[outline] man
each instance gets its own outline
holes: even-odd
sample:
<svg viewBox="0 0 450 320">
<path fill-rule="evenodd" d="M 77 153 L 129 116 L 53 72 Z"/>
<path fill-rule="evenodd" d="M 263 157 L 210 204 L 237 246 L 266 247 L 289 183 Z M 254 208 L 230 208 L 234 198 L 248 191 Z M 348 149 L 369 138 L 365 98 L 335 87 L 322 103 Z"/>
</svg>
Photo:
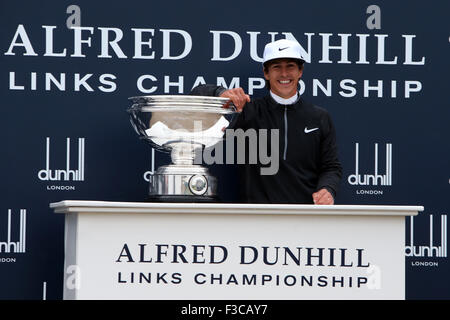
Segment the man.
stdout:
<svg viewBox="0 0 450 320">
<path fill-rule="evenodd" d="M 279 144 L 280 160 L 278 173 L 271 175 L 261 175 L 258 165 L 245 164 L 240 175 L 241 185 L 241 196 L 244 202 L 255 203 L 296 203 L 332 205 L 334 201 L 342 173 L 342 168 L 337 156 L 337 151 L 335 130 L 330 117 L 327 111 L 303 100 L 298 93 L 298 83 L 303 73 L 304 61 L 301 55 L 300 45 L 295 41 L 284 39 L 267 44 L 264 50 L 263 59 L 263 71 L 269 93 L 266 97 L 251 100 L 241 87 L 228 90 L 222 87 L 210 85 L 202 85 L 195 88 L 190 94 L 229 97 L 240 113 L 233 127 L 245 129 L 279 129 Z"/>
</svg>

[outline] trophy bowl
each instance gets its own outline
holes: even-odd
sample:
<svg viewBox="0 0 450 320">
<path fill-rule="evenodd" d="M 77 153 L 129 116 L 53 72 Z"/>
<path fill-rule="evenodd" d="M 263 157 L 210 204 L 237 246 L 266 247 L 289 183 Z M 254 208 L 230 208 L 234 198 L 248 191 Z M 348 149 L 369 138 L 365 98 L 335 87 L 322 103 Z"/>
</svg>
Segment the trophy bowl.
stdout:
<svg viewBox="0 0 450 320">
<path fill-rule="evenodd" d="M 237 113 L 229 98 L 179 95 L 154 95 L 152 96 L 138 96 L 129 98 L 134 104 L 127 110 L 130 116 L 130 122 L 140 138 L 150 143 L 154 148 L 171 154 L 172 163 L 158 168 L 150 177 L 149 186 L 149 200 L 154 201 L 181 202 L 212 202 L 217 201 L 217 178 L 209 174 L 208 169 L 193 160 L 206 148 L 212 147 L 222 140 L 226 130 Z"/>
</svg>

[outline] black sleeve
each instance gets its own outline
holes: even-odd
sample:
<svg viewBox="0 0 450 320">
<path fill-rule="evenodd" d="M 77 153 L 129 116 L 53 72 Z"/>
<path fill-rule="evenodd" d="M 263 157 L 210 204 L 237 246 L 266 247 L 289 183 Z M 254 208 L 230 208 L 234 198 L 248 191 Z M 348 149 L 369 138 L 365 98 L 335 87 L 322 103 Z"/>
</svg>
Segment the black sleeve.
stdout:
<svg viewBox="0 0 450 320">
<path fill-rule="evenodd" d="M 321 142 L 320 153 L 321 158 L 319 180 L 318 179 L 317 191 L 325 187 L 335 198 L 339 186 L 342 175 L 342 167 L 340 162 L 338 159 L 338 153 L 335 129 L 328 112 L 326 115 L 322 120 L 324 131 L 324 135 Z"/>
<path fill-rule="evenodd" d="M 206 85 L 200 85 L 192 89 L 190 95 L 203 96 L 220 96 L 223 92 L 227 90 L 226 88 L 219 86 L 208 84 L 204 84 Z"/>
</svg>

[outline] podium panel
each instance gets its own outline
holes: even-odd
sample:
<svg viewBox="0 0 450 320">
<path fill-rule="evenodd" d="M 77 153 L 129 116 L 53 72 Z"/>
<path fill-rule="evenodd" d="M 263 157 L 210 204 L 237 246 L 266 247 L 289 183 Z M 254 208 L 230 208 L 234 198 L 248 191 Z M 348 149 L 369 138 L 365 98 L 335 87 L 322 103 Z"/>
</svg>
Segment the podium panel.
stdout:
<svg viewBox="0 0 450 320">
<path fill-rule="evenodd" d="M 359 206 L 337 205 L 332 206 L 298 205 L 215 204 L 207 203 L 141 203 L 86 201 L 63 201 L 49 205 L 57 213 L 65 213 L 65 256 L 64 299 L 141 299 L 164 300 L 246 300 L 357 299 L 405 299 L 405 216 L 418 214 L 424 208 L 419 206 Z"/>
</svg>

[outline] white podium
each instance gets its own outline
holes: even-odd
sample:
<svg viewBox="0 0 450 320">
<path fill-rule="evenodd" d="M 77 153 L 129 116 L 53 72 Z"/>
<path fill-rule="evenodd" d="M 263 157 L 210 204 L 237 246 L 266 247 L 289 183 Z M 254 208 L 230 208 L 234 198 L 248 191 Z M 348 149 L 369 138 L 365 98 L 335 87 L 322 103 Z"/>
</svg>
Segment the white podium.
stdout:
<svg viewBox="0 0 450 320">
<path fill-rule="evenodd" d="M 63 201 L 49 205 L 57 213 L 65 213 L 65 258 L 64 299 L 138 299 L 161 300 L 277 300 L 326 299 L 405 299 L 405 216 L 414 216 L 424 209 L 420 206 L 379 206 L 341 205 L 327 206 L 305 205 L 276 205 L 197 203 L 143 203 L 88 201 Z"/>
</svg>

